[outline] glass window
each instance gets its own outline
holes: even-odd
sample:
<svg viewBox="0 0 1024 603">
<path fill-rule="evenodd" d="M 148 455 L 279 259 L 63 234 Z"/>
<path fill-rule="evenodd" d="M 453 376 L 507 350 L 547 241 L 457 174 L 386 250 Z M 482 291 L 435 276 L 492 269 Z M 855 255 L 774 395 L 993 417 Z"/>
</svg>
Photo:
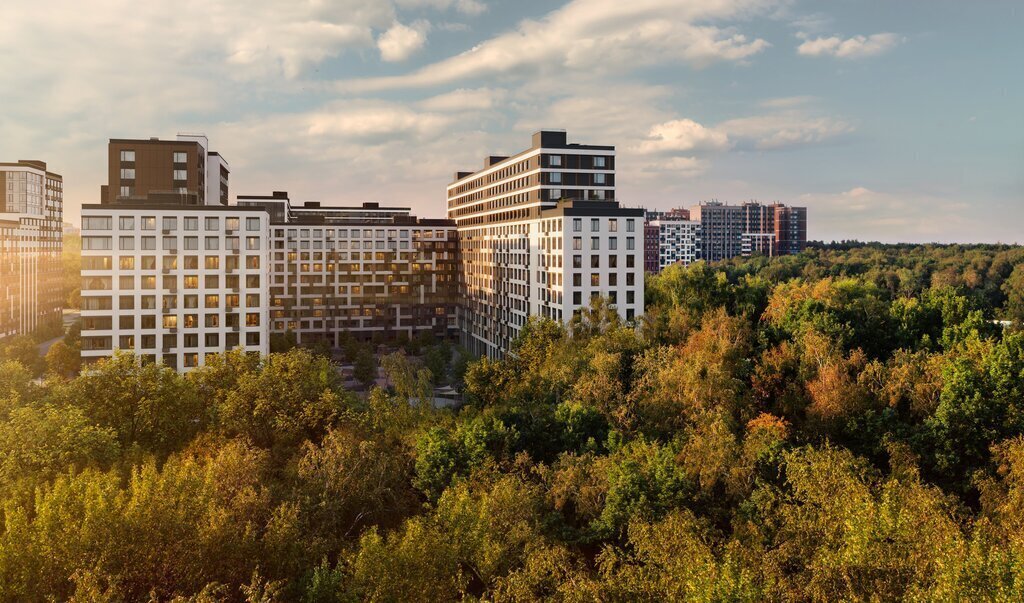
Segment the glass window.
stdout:
<svg viewBox="0 0 1024 603">
<path fill-rule="evenodd" d="M 82 217 L 82 230 L 111 230 L 112 222 L 111 217 Z"/>
<path fill-rule="evenodd" d="M 559 155 L 550 155 L 549 157 L 550 165 L 556 167 L 562 165 L 562 157 Z"/>
<path fill-rule="evenodd" d="M 173 170 L 173 179 L 177 181 L 187 181 L 187 170 Z"/>
<path fill-rule="evenodd" d="M 120 171 L 120 178 L 126 180 L 131 180 L 135 179 L 135 169 L 131 168 L 122 168 Z"/>
<path fill-rule="evenodd" d="M 602 156 L 598 156 L 593 159 L 595 168 L 601 168 L 606 167 L 606 158 Z"/>
<path fill-rule="evenodd" d="M 600 248 L 600 238 L 598 237 L 591 237 L 591 250 L 599 250 Z"/>
<path fill-rule="evenodd" d="M 127 162 L 135 162 L 135 150 L 121 150 L 120 153 L 120 160 Z"/>
<path fill-rule="evenodd" d="M 156 237 L 150 236 L 141 237 L 141 250 L 156 250 Z"/>
<path fill-rule="evenodd" d="M 250 217 L 246 219 L 246 230 L 251 232 L 260 231 L 260 219 L 258 218 Z"/>
<path fill-rule="evenodd" d="M 215 231 L 219 229 L 219 217 L 205 217 L 205 230 L 210 231 Z"/>
<path fill-rule="evenodd" d="M 591 226 L 590 228 L 591 232 L 598 232 L 600 229 L 600 220 L 597 218 L 592 218 L 591 221 Z"/>
<path fill-rule="evenodd" d="M 205 237 L 205 250 L 219 250 L 219 237 L 213 237 L 207 236 L 209 237 Z"/>
<path fill-rule="evenodd" d="M 174 163 L 187 163 L 187 153 L 183 152 L 173 152 L 173 159 Z"/>
<path fill-rule="evenodd" d="M 198 217 L 184 217 L 184 230 L 189 231 L 197 231 L 199 222 Z"/>
<path fill-rule="evenodd" d="M 559 172 L 551 172 L 549 175 L 549 182 L 553 184 L 560 184 L 562 181 L 562 174 Z"/>
<path fill-rule="evenodd" d="M 604 173 L 595 173 L 594 176 L 594 185 L 602 185 L 606 182 Z"/>
<path fill-rule="evenodd" d="M 119 250 L 135 250 L 135 236 L 120 236 L 119 239 Z"/>
<path fill-rule="evenodd" d="M 141 226 L 142 230 L 156 230 L 156 217 L 142 217 L 141 220 Z"/>
<path fill-rule="evenodd" d="M 582 230 L 582 219 L 580 218 L 574 218 L 573 221 L 573 231 L 576 232 L 581 232 Z"/>
<path fill-rule="evenodd" d="M 177 228 L 177 217 L 164 217 L 162 221 L 162 229 L 169 231 L 175 231 Z"/>
</svg>

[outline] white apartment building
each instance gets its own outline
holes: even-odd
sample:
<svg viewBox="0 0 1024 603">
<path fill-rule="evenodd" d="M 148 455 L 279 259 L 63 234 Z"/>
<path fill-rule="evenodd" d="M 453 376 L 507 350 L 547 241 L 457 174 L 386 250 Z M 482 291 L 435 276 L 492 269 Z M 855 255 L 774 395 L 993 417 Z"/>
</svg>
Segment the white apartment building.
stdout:
<svg viewBox="0 0 1024 603">
<path fill-rule="evenodd" d="M 643 314 L 643 210 L 621 208 L 615 200 L 615 149 L 611 146 L 568 144 L 565 131 L 544 131 L 534 134 L 532 147 L 514 156 L 489 156 L 479 172 L 459 172 L 447 189 L 448 215 L 458 226 L 460 250 L 460 289 L 462 300 L 459 322 L 463 343 L 476 354 L 499 358 L 505 354 L 531 315 L 545 316 L 566 323 L 596 295 L 609 297 L 623 318 L 631 319 Z M 574 229 L 579 219 L 580 231 Z"/>
<path fill-rule="evenodd" d="M 701 240 L 701 226 L 699 222 L 666 217 L 649 222 L 658 229 L 658 266 L 659 270 L 675 263 L 681 263 L 686 266 L 699 259 Z"/>
<path fill-rule="evenodd" d="M 112 355 L 117 350 L 132 351 L 143 358 L 183 371 L 204 365 L 207 355 L 238 348 L 263 354 L 269 353 L 269 214 L 264 209 L 214 206 L 183 206 L 120 203 L 82 206 L 82 356 L 85 363 Z"/>
</svg>

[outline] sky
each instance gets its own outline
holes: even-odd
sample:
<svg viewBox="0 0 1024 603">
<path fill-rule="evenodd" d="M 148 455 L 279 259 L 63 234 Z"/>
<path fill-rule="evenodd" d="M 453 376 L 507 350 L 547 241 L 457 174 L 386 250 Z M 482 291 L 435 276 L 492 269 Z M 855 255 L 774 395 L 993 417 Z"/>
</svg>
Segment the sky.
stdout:
<svg viewBox="0 0 1024 603">
<path fill-rule="evenodd" d="M 97 202 L 105 176 L 108 138 L 172 138 L 179 132 L 203 132 L 231 165 L 231 195 L 289 191 L 293 200 L 345 204 L 369 201 L 412 207 L 419 216 L 443 216 L 445 189 L 455 171 L 480 169 L 485 154 L 512 154 L 530 146 L 530 134 L 541 128 L 565 128 L 573 142 L 617 146 L 617 198 L 625 205 L 667 209 L 713 199 L 728 202 L 756 200 L 808 206 L 810 239 L 927 242 L 1024 242 L 1024 2 L 941 0 L 409 0 L 177 0 L 173 3 L 124 0 L 0 2 L 0 160 L 42 159 L 65 178 L 65 219 L 77 224 L 80 204 Z"/>
</svg>

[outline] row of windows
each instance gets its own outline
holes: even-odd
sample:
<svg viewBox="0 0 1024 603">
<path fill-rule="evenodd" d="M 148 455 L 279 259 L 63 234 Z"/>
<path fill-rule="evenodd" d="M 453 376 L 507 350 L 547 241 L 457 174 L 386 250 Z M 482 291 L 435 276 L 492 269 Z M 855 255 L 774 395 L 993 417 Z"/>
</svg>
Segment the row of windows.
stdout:
<svg viewBox="0 0 1024 603">
<path fill-rule="evenodd" d="M 608 249 L 614 251 L 618 249 L 618 237 L 613 236 L 608 238 Z M 591 237 L 590 248 L 592 250 L 600 250 L 600 245 L 601 237 L 595 237 Z M 583 246 L 582 241 L 583 237 L 573 237 L 573 250 L 582 250 Z M 626 250 L 635 250 L 635 237 L 626 237 Z"/>
<path fill-rule="evenodd" d="M 163 256 L 161 267 L 167 270 L 173 270 L 181 266 L 187 270 L 198 270 L 200 256 L 188 255 L 181 257 L 183 261 L 179 264 L 179 256 Z M 112 270 L 112 256 L 82 256 L 81 270 Z M 118 256 L 118 269 L 123 270 L 134 270 L 137 264 L 135 256 Z M 157 270 L 156 256 L 141 256 L 138 266 L 143 270 Z M 227 271 L 237 270 L 240 266 L 240 260 L 238 256 L 230 255 L 224 257 L 224 266 Z M 220 269 L 221 261 L 220 256 L 205 256 L 204 265 L 206 269 L 215 270 Z M 256 269 L 260 267 L 260 256 L 251 255 L 246 257 L 245 268 Z"/>
<path fill-rule="evenodd" d="M 101 231 L 112 230 L 113 218 L 109 216 L 82 216 L 82 231 Z M 221 217 L 206 217 L 202 221 L 207 232 L 220 232 Z M 161 224 L 162 230 L 175 232 L 178 228 L 179 218 L 175 216 L 162 217 Z M 185 217 L 181 220 L 184 231 L 199 231 L 200 217 Z M 136 220 L 135 216 L 120 216 L 118 220 L 119 230 L 135 230 Z M 148 216 L 137 219 L 141 230 L 156 230 L 157 217 Z M 250 232 L 258 232 L 261 228 L 261 218 L 248 216 L 245 220 L 246 230 Z M 239 230 L 240 222 L 240 217 L 225 217 L 224 222 L 224 229 L 230 231 Z"/>
<path fill-rule="evenodd" d="M 157 250 L 156 236 L 147 236 L 123 235 L 118 237 L 118 249 L 124 251 L 131 251 L 137 248 L 143 250 Z M 108 236 L 82 236 L 82 250 L 112 250 L 112 238 Z M 167 251 L 176 251 L 179 247 L 179 238 L 175 236 L 163 236 L 162 241 L 162 250 Z M 199 250 L 199 237 L 193 236 L 186 236 L 181 238 L 181 248 L 185 250 Z M 210 251 L 220 250 L 221 237 L 209 236 L 204 238 L 203 249 Z M 256 236 L 245 237 L 245 250 L 259 250 L 261 246 L 261 238 Z M 225 250 L 239 250 L 240 238 L 235 236 L 223 237 Z"/>
</svg>

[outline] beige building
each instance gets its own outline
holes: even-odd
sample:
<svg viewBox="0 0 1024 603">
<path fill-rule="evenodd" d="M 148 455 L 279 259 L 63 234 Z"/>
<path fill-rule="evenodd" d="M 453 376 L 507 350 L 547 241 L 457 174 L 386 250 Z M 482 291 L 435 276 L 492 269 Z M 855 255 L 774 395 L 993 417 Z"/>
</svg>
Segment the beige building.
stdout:
<svg viewBox="0 0 1024 603">
<path fill-rule="evenodd" d="M 23 160 L 13 163 L 0 163 L 0 268 L 0 338 L 18 334 L 28 334 L 52 320 L 59 324 L 64 301 L 61 266 L 63 231 L 63 178 L 58 174 L 49 171 L 45 162 L 32 160 Z"/>
</svg>

